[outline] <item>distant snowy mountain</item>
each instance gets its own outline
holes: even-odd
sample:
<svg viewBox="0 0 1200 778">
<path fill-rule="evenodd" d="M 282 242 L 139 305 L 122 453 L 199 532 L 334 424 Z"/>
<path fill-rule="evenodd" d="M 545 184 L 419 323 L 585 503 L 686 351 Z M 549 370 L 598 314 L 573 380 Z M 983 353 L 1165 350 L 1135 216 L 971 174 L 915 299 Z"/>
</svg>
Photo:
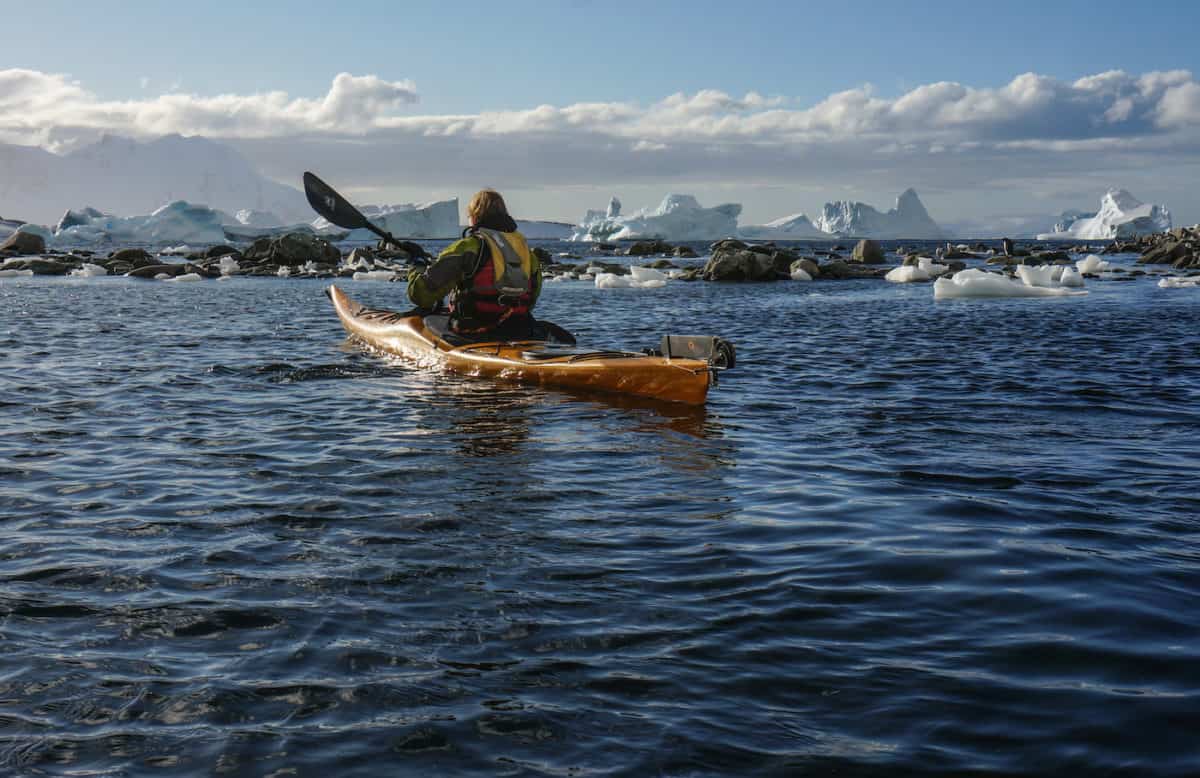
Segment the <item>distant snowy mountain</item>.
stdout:
<svg viewBox="0 0 1200 778">
<path fill-rule="evenodd" d="M 787 240 L 813 238 L 821 239 L 833 237 L 816 228 L 806 214 L 801 213 L 774 220 L 762 225 L 748 225 L 739 228 L 738 232 L 740 237 L 759 240 Z"/>
<path fill-rule="evenodd" d="M 528 239 L 563 240 L 569 240 L 574 231 L 574 225 L 561 222 L 534 220 L 525 220 L 517 219 L 518 230 Z"/>
<path fill-rule="evenodd" d="M 894 208 L 883 214 L 868 204 L 852 201 L 827 202 L 820 216 L 813 225 L 823 232 L 845 237 L 935 239 L 944 237 L 944 232 L 931 218 L 914 190 L 909 188 L 899 196 Z"/>
<path fill-rule="evenodd" d="M 571 239 L 579 241 L 598 241 L 632 239 L 658 239 L 670 241 L 709 240 L 733 236 L 737 233 L 737 219 L 743 207 L 739 204 L 725 204 L 710 208 L 702 208 L 694 196 L 681 194 L 668 194 L 654 211 L 642 211 L 626 216 L 620 214 L 620 202 L 614 197 L 606 211 L 589 210 Z"/>
<path fill-rule="evenodd" d="M 90 203 L 116 215 L 149 214 L 168 202 L 183 200 L 231 213 L 243 210 L 268 211 L 285 222 L 311 221 L 313 215 L 301 191 L 263 177 L 240 153 L 228 146 L 202 137 L 169 136 L 146 142 L 108 135 L 98 142 L 61 156 L 37 148 L 0 144 L 0 215 L 53 225 L 69 209 Z"/>
<path fill-rule="evenodd" d="M 1172 228 L 1171 214 L 1165 206 L 1143 203 L 1125 189 L 1111 189 L 1102 197 L 1100 210 L 1092 214 L 1079 211 L 1065 211 L 1051 233 L 1043 233 L 1036 236 L 1042 240 L 1065 239 L 1089 240 L 1123 238 L 1166 231 Z"/>
</svg>

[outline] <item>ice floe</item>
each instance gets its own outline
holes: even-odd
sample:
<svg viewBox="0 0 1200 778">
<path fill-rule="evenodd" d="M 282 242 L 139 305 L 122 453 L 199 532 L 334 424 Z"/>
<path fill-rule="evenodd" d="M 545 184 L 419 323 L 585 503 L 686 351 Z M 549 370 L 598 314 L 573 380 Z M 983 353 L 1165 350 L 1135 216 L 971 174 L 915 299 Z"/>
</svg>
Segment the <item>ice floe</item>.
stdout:
<svg viewBox="0 0 1200 778">
<path fill-rule="evenodd" d="M 1157 285 L 1161 288 L 1177 289 L 1180 288 L 1195 288 L 1200 287 L 1200 276 L 1194 276 L 1190 277 L 1168 277 L 1160 279 Z"/>
<path fill-rule="evenodd" d="M 353 274 L 352 278 L 356 281 L 391 281 L 395 279 L 397 274 L 393 271 L 385 270 L 377 270 L 373 271 L 358 271 Z"/>
<path fill-rule="evenodd" d="M 172 277 L 166 276 L 164 274 L 155 277 L 166 281 L 175 282 L 195 282 L 202 281 L 203 277 L 196 273 L 187 273 Z"/>
<path fill-rule="evenodd" d="M 639 267 L 630 267 L 631 273 L 627 276 L 602 272 L 596 275 L 594 281 L 596 287 L 603 289 L 628 288 L 648 289 L 653 288 L 661 288 L 667 284 L 668 276 L 664 273 L 655 269 Z"/>
<path fill-rule="evenodd" d="M 944 274 L 950 270 L 949 266 L 935 263 L 933 259 L 926 257 L 919 257 L 916 265 L 906 265 L 894 269 L 885 276 L 885 280 L 895 283 L 901 283 L 924 282 L 929 281 Z"/>
<path fill-rule="evenodd" d="M 1006 276 L 977 269 L 968 269 L 957 272 L 950 278 L 939 278 L 934 283 L 934 299 L 979 298 L 1060 297 L 1087 294 L 1086 291 L 1060 285 L 1050 286 L 1034 286 L 1025 282 L 1011 279 Z M 1038 280 L 1042 280 L 1042 274 L 1038 273 L 1033 276 Z"/>
</svg>

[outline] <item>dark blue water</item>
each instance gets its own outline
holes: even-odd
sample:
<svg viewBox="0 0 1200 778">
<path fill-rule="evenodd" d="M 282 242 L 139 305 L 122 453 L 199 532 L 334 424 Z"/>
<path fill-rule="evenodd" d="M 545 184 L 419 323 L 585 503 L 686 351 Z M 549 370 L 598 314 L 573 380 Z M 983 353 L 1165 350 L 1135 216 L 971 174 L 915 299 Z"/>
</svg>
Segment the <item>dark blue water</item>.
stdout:
<svg viewBox="0 0 1200 778">
<path fill-rule="evenodd" d="M 598 290 L 583 282 L 549 285 L 539 310 L 595 345 L 642 348 L 667 331 L 720 333 L 738 345 L 739 362 L 702 409 L 624 403 L 425 372 L 348 346 L 317 281 L 251 279 L 190 284 L 33 278 L 0 280 L 0 775 L 20 775 L 964 775 L 1120 774 L 1182 776 L 1200 773 L 1200 411 L 1200 291 L 1158 289 L 1152 280 L 1092 283 L 1084 298 L 934 302 L 930 286 L 859 282 L 730 285 L 673 283 L 663 290 Z M 352 296 L 374 305 L 403 307 L 400 285 L 345 282 Z"/>
</svg>

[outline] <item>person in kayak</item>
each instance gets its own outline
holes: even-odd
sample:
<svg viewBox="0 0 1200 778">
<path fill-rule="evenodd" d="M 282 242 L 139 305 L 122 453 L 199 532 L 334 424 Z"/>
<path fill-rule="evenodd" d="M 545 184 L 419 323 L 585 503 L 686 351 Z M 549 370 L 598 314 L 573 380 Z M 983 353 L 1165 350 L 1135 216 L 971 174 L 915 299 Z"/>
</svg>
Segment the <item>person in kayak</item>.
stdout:
<svg viewBox="0 0 1200 778">
<path fill-rule="evenodd" d="M 540 264 L 509 214 L 502 196 L 494 190 L 484 189 L 475 194 L 468 206 L 468 225 L 462 238 L 445 249 L 430 266 L 409 271 L 407 293 L 414 305 L 424 310 L 434 310 L 448 294 L 452 330 L 462 334 L 492 334 L 521 337 L 531 329 L 533 320 L 530 314 L 541 292 L 542 276 Z"/>
</svg>

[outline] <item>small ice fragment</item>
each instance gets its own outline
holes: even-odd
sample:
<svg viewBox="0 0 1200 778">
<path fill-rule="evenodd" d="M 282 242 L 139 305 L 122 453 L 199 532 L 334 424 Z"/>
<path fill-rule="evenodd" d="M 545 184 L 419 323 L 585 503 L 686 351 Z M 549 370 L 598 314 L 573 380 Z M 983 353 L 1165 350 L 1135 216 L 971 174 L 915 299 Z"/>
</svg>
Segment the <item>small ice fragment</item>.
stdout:
<svg viewBox="0 0 1200 778">
<path fill-rule="evenodd" d="M 230 256 L 227 255 L 221 258 L 218 265 L 220 274 L 223 276 L 228 276 L 241 270 L 238 262 Z"/>
<path fill-rule="evenodd" d="M 1002 275 L 987 272 L 977 269 L 969 269 L 958 272 L 951 278 L 939 278 L 934 283 L 934 299 L 971 298 L 1045 297 L 1085 295 L 1087 291 L 1077 291 L 1063 287 L 1053 288 L 1030 286 Z"/>
<path fill-rule="evenodd" d="M 798 267 L 790 272 L 791 279 L 795 281 L 812 281 L 811 275 L 802 268 Z"/>
<path fill-rule="evenodd" d="M 83 263 L 81 267 L 70 271 L 69 275 L 75 277 L 84 277 L 86 278 L 93 277 L 108 276 L 108 271 L 102 266 L 90 263 Z"/>
<path fill-rule="evenodd" d="M 203 280 L 202 276 L 196 273 L 189 273 L 181 275 L 172 278 L 168 276 L 165 280 L 173 282 L 194 282 Z M 159 275 L 165 275 L 164 273 Z"/>
<path fill-rule="evenodd" d="M 352 279 L 358 281 L 390 281 L 394 279 L 396 275 L 395 271 L 381 270 L 376 271 L 360 271 L 353 273 Z"/>
<path fill-rule="evenodd" d="M 280 266 L 277 272 L 277 275 L 282 278 L 286 278 L 290 276 L 292 272 L 290 267 L 283 265 L 285 266 Z"/>
<path fill-rule="evenodd" d="M 630 268 L 632 278 L 636 281 L 640 282 L 659 281 L 667 281 L 667 275 L 656 269 L 635 266 Z"/>
<path fill-rule="evenodd" d="M 1049 265 L 1032 266 L 1026 265 L 1019 265 L 1016 269 L 1017 274 L 1023 283 L 1029 287 L 1050 288 L 1056 288 L 1060 285 L 1054 279 L 1056 267 Z"/>
<path fill-rule="evenodd" d="M 1195 288 L 1200 286 L 1200 276 L 1195 276 L 1191 277 L 1168 277 L 1160 279 L 1157 285 L 1161 288 Z"/>
<path fill-rule="evenodd" d="M 1110 263 L 1101 259 L 1098 255 L 1090 254 L 1085 259 L 1075 262 L 1079 272 L 1083 274 L 1097 274 L 1111 269 Z"/>
</svg>

